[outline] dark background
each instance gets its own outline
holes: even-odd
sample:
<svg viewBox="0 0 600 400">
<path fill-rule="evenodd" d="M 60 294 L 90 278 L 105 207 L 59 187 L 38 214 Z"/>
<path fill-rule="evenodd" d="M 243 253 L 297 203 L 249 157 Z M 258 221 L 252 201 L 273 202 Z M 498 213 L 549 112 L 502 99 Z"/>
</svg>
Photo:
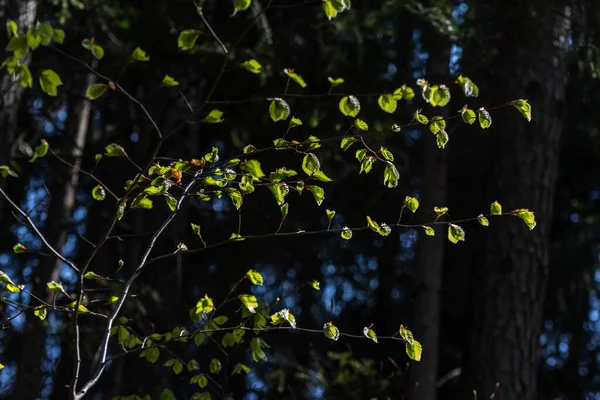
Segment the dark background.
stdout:
<svg viewBox="0 0 600 400">
<path fill-rule="evenodd" d="M 352 123 L 336 107 L 342 94 L 361 95 L 361 117 L 375 130 L 384 131 L 393 123 L 407 125 L 418 107 L 427 115 L 453 116 L 463 106 L 492 108 L 520 98 L 528 99 L 534 111 L 530 124 L 511 106 L 493 110 L 490 130 L 449 121 L 450 140 L 445 150 L 438 149 L 425 126 L 368 138 L 371 148 L 387 147 L 394 153 L 401 178 L 398 188 L 384 188 L 381 165 L 360 176 L 353 149 L 343 153 L 336 140 L 317 150 L 323 169 L 335 182 L 324 185 L 327 199 L 319 208 L 308 193 L 288 195 L 290 213 L 281 231 L 326 229 L 325 208 L 338 211 L 332 226 L 363 227 L 366 214 L 380 222 L 395 223 L 406 194 L 421 199 L 420 212 L 402 216 L 408 224 L 433 220 L 433 206 L 449 206 L 452 221 L 488 212 L 490 202 L 499 201 L 506 211 L 527 207 L 536 213 L 538 226 L 531 232 L 515 217 L 494 218 L 489 228 L 466 222 L 466 243 L 450 244 L 440 226 L 434 239 L 417 230 L 395 229 L 386 239 L 370 232 L 357 232 L 349 242 L 334 234 L 284 237 L 236 243 L 194 255 L 173 257 L 154 264 L 141 275 L 123 311 L 141 336 L 189 325 L 188 311 L 205 292 L 222 301 L 232 285 L 252 267 L 265 277 L 264 287 L 241 286 L 270 301 L 293 291 L 281 304 L 291 309 L 301 327 L 318 329 L 330 319 L 344 332 L 358 334 L 372 322 L 379 335 L 393 334 L 402 323 L 409 326 L 424 346 L 422 363 L 409 362 L 400 341 L 374 343 L 346 338 L 334 342 L 321 335 L 287 331 L 266 333 L 269 362 L 257 364 L 250 360 L 245 347 L 223 350 L 211 342 L 201 346 L 175 344 L 170 350 L 184 360 L 195 358 L 205 371 L 212 356 L 222 359 L 224 372 L 208 385 L 214 398 L 366 399 L 370 398 L 469 399 L 475 389 L 485 399 L 500 382 L 496 400 L 600 399 L 600 315 L 598 253 L 600 190 L 599 149 L 600 5 L 588 0 L 354 1 L 351 8 L 328 22 L 320 1 L 254 0 L 251 8 L 232 17 L 232 2 L 206 0 L 203 14 L 233 55 L 208 105 L 226 112 L 223 124 L 201 124 L 197 115 L 161 146 L 158 157 L 188 160 L 201 157 L 215 145 L 223 158 L 237 155 L 248 142 L 262 149 L 284 133 L 286 122 L 274 124 L 268 116 L 268 97 L 283 97 L 304 125 L 293 130 L 288 139 L 340 137 Z M 50 155 L 30 165 L 26 151 L 44 137 L 58 155 L 99 177 L 118 196 L 136 171 L 125 159 L 103 159 L 97 168 L 93 157 L 109 143 L 120 143 L 137 165 L 148 165 L 157 142 L 156 133 L 141 109 L 120 93 L 111 93 L 91 103 L 85 100 L 85 89 L 97 79 L 88 69 L 48 47 L 37 49 L 27 61 L 33 74 L 52 67 L 64 80 L 55 99 L 43 94 L 37 85 L 23 91 L 3 69 L 0 117 L 0 165 L 18 165 L 19 179 L 0 179 L 1 187 L 30 214 L 54 246 L 76 262 L 84 261 L 105 232 L 116 202 L 94 202 L 90 191 L 97 183 Z M 112 78 L 143 103 L 165 133 L 190 115 L 186 101 L 194 108 L 205 102 L 222 68 L 224 55 L 189 1 L 89 1 L 82 7 L 75 1 L 4 1 L 0 1 L 0 21 L 17 20 L 22 32 L 37 19 L 57 25 L 63 20 L 66 40 L 59 48 Z M 72 366 L 72 330 L 68 314 L 51 313 L 43 323 L 30 312 L 6 322 L 0 332 L 0 396 L 9 399 L 66 399 Z M 29 228 L 18 223 L 8 202 L 0 198 L 0 268 L 38 297 L 52 299 L 45 282 L 61 280 L 68 291 L 75 291 L 75 275 L 51 257 L 11 252 L 15 243 L 42 250 L 41 243 Z M 181 399 L 201 390 L 189 384 L 190 373 L 175 375 L 163 365 L 168 355 L 152 365 L 134 355 L 115 359 L 89 397 L 101 399 L 133 394 L 156 397 L 167 386 Z M 189 229 L 189 222 L 201 224 L 204 239 L 211 244 L 227 238 L 237 228 L 238 214 L 227 197 L 207 203 L 189 202 L 160 239 L 152 255 L 172 252 L 181 241 L 193 249 L 201 245 Z M 116 228 L 117 234 L 134 236 L 108 241 L 90 267 L 101 276 L 114 273 L 121 258 L 125 265 L 116 277 L 127 279 L 149 241 L 145 232 L 156 230 L 169 211 L 159 199 L 153 211 L 129 211 Z M 273 233 L 280 223 L 280 210 L 267 189 L 244 198 L 242 235 Z M 423 101 L 415 82 L 420 77 L 451 86 L 452 99 L 447 109 L 433 109 Z M 405 83 L 417 90 L 414 101 L 401 101 L 393 116 L 379 110 L 376 93 L 389 93 Z M 82 318 L 85 377 L 102 328 L 99 320 Z M 293 152 L 273 152 L 259 156 L 265 173 L 283 165 L 300 170 L 301 157 Z M 204 32 L 191 52 L 183 53 L 176 48 L 179 31 L 197 28 Z M 465 98 L 454 81 L 461 72 L 480 87 L 479 98 Z M 107 50 L 105 58 L 97 63 L 80 41 L 92 37 Z M 149 53 L 151 62 L 127 65 L 128 56 L 137 45 Z M 286 92 L 285 68 L 294 68 L 309 85 L 304 90 L 291 81 Z M 264 66 L 259 76 L 236 66 L 253 57 Z M 247 376 L 231 375 L 231 369 L 240 360 L 254 369 Z M 157 88 L 166 73 L 181 82 L 178 88 Z M 25 293 L 4 295 L 23 304 L 38 304 Z M 321 281 L 321 290 L 295 289 L 313 278 Z M 346 79 L 328 96 L 328 76 Z M 0 307 L 3 322 L 17 313 L 4 303 Z M 98 312 L 108 312 L 108 307 L 89 305 Z"/>
</svg>

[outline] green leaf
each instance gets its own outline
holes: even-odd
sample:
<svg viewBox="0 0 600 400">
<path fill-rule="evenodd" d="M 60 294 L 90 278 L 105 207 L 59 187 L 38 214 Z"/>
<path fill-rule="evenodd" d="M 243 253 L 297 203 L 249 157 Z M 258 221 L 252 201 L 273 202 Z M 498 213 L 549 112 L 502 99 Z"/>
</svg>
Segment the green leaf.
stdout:
<svg viewBox="0 0 600 400">
<path fill-rule="evenodd" d="M 320 140 L 319 138 L 313 135 L 310 135 L 305 141 L 305 143 L 309 143 L 311 144 L 307 147 L 307 151 L 315 150 L 316 149 L 321 147 Z"/>
<path fill-rule="evenodd" d="M 82 313 L 85 313 L 90 311 L 83 305 L 83 304 L 79 304 L 78 311 Z M 74 309 L 77 303 L 77 301 L 74 301 L 70 303 L 66 306 L 72 309 Z"/>
<path fill-rule="evenodd" d="M 167 205 L 172 212 L 176 210 L 177 206 L 177 199 L 170 195 L 165 195 L 165 201 Z M 137 208 L 147 208 L 146 206 L 150 205 L 149 206 L 148 208 L 152 208 L 152 203 L 148 204 L 144 201 L 142 199 L 142 203 L 139 204 L 145 206 Z M 133 202 L 131 208 L 135 208 L 133 204 Z M 147 200 L 151 201 L 152 200 L 146 199 Z"/>
<path fill-rule="evenodd" d="M 333 325 L 331 321 L 323 325 L 323 331 L 325 336 L 330 339 L 336 341 L 339 339 L 340 333 L 339 329 L 335 326 Z"/>
<path fill-rule="evenodd" d="M 88 89 L 86 95 L 90 100 L 94 100 L 100 97 L 107 91 L 108 87 L 108 85 L 102 84 L 92 84 Z"/>
<path fill-rule="evenodd" d="M 495 201 L 491 204 L 490 209 L 490 214 L 495 215 L 501 215 L 502 213 L 502 206 L 496 201 Z"/>
<path fill-rule="evenodd" d="M 446 125 L 446 124 L 445 120 L 441 117 L 437 116 L 432 118 L 429 127 L 430 131 L 434 134 L 436 134 L 441 131 L 445 129 Z"/>
<path fill-rule="evenodd" d="M 463 77 L 461 74 L 457 79 L 456 83 L 458 83 L 461 87 L 465 96 L 468 97 L 478 97 L 479 91 L 479 89 L 477 85 L 475 85 L 471 79 L 467 77 Z"/>
<path fill-rule="evenodd" d="M 436 139 L 436 143 L 438 147 L 438 148 L 443 149 L 449 140 L 449 136 L 445 130 L 439 130 L 435 135 Z"/>
<path fill-rule="evenodd" d="M 340 100 L 339 104 L 339 108 L 342 114 L 346 116 L 352 117 L 356 117 L 360 111 L 361 108 L 359 100 L 354 96 L 345 96 Z"/>
<path fill-rule="evenodd" d="M 328 77 L 328 80 L 332 88 L 336 86 L 340 85 L 344 83 L 344 79 L 342 78 L 336 78 Z"/>
<path fill-rule="evenodd" d="M 289 204 L 287 203 L 285 203 L 280 206 L 280 210 L 282 217 L 282 222 L 287 217 L 289 209 Z"/>
<path fill-rule="evenodd" d="M 130 57 L 132 60 L 145 62 L 150 60 L 150 58 L 145 51 L 138 47 L 136 48 L 135 48 Z"/>
<path fill-rule="evenodd" d="M 358 129 L 362 131 L 367 131 L 369 128 L 368 124 L 364 121 L 360 119 L 356 119 L 354 122 L 354 126 Z"/>
<path fill-rule="evenodd" d="M 313 174 L 311 177 L 316 180 L 323 182 L 332 182 L 332 179 L 327 176 L 324 172 L 319 170 L 314 173 Z"/>
<path fill-rule="evenodd" d="M 53 41 L 57 43 L 61 44 L 64 42 L 65 36 L 65 32 L 61 29 L 55 28 L 54 30 L 53 28 L 52 39 Z"/>
<path fill-rule="evenodd" d="M 378 339 L 376 333 L 369 327 L 364 327 L 363 332 L 364 336 L 370 339 L 376 343 L 378 343 Z"/>
<path fill-rule="evenodd" d="M 275 98 L 270 104 L 269 110 L 269 114 L 274 123 L 279 121 L 287 119 L 290 113 L 290 109 L 289 104 L 280 98 Z"/>
<path fill-rule="evenodd" d="M 249 8 L 251 4 L 251 0 L 235 0 L 233 1 L 234 7 L 234 11 L 233 15 L 240 11 L 243 11 Z"/>
<path fill-rule="evenodd" d="M 378 232 L 380 228 L 377 222 L 373 221 L 369 216 L 366 217 L 368 226 L 369 229 L 375 232 Z"/>
<path fill-rule="evenodd" d="M 297 328 L 296 327 L 296 322 L 295 318 L 289 309 L 284 309 L 270 316 L 271 322 L 274 325 L 280 325 L 284 323 L 284 322 L 288 322 L 293 329 Z"/>
<path fill-rule="evenodd" d="M 406 353 L 408 357 L 416 361 L 420 361 L 421 360 L 422 352 L 422 345 L 416 340 L 411 343 L 406 342 Z"/>
<path fill-rule="evenodd" d="M 246 275 L 251 282 L 255 285 L 262 286 L 264 281 L 263 282 L 263 278 L 261 274 L 255 270 L 250 269 L 246 274 Z"/>
<path fill-rule="evenodd" d="M 379 96 L 378 100 L 378 104 L 382 110 L 388 113 L 394 113 L 397 107 L 397 102 L 393 95 L 389 94 L 384 94 Z"/>
<path fill-rule="evenodd" d="M 444 215 L 448 212 L 448 208 L 446 207 L 434 207 L 434 211 L 436 214 L 437 218 L 438 218 Z"/>
<path fill-rule="evenodd" d="M 152 209 L 153 205 L 153 201 L 146 196 L 146 195 L 142 193 L 137 196 L 132 202 L 130 206 L 131 208 L 146 209 Z"/>
<path fill-rule="evenodd" d="M 353 234 L 352 230 L 348 227 L 346 226 L 344 227 L 343 227 L 340 235 L 343 239 L 348 240 L 352 238 Z"/>
<path fill-rule="evenodd" d="M 7 20 L 6 25 L 6 29 L 8 38 L 11 38 L 17 35 L 18 33 L 18 28 L 17 24 L 13 21 L 11 20 Z"/>
<path fill-rule="evenodd" d="M 34 315 L 38 317 L 40 320 L 44 320 L 46 318 L 47 314 L 47 310 L 46 306 L 42 305 L 38 306 L 34 309 Z"/>
<path fill-rule="evenodd" d="M 398 184 L 399 178 L 400 176 L 398 171 L 395 166 L 392 162 L 388 162 L 384 170 L 384 184 L 388 186 L 388 188 L 393 188 L 397 186 Z"/>
<path fill-rule="evenodd" d="M 209 367 L 209 371 L 214 374 L 218 374 L 221 371 L 222 367 L 221 363 L 218 359 L 214 358 L 210 360 Z"/>
<path fill-rule="evenodd" d="M 295 117 L 292 117 L 289 123 L 289 127 L 291 128 L 303 125 L 302 121 L 299 119 Z"/>
<path fill-rule="evenodd" d="M 371 156 L 367 156 L 369 157 L 365 157 L 361 163 L 361 168 L 359 174 L 363 173 L 367 174 L 371 171 L 375 158 Z"/>
<path fill-rule="evenodd" d="M 468 124 L 472 124 L 477 120 L 476 115 L 474 111 L 465 107 L 461 110 L 461 116 L 463 121 Z"/>
<path fill-rule="evenodd" d="M 437 106 L 441 107 L 446 106 L 449 102 L 451 97 L 449 88 L 444 85 L 436 85 L 431 88 L 430 102 L 433 107 Z"/>
<path fill-rule="evenodd" d="M 312 186 L 306 186 L 306 187 L 312 194 L 318 206 L 320 206 L 324 200 L 325 195 L 324 190 L 324 189 L 318 186 L 314 186 L 310 185 Z"/>
<path fill-rule="evenodd" d="M 178 48 L 184 51 L 191 50 L 194 46 L 196 41 L 200 35 L 200 31 L 192 29 L 188 30 L 185 30 L 180 33 L 178 39 Z"/>
<path fill-rule="evenodd" d="M 37 27 L 38 26 L 33 26 L 27 31 L 26 35 L 27 39 L 27 43 L 30 48 L 34 50 L 40 45 L 42 41 L 42 37 L 39 33 Z"/>
<path fill-rule="evenodd" d="M 162 81 L 161 85 L 163 86 L 170 87 L 178 86 L 179 84 L 179 82 L 175 80 L 175 79 L 168 75 L 165 75 L 165 76 Z"/>
<path fill-rule="evenodd" d="M 18 34 L 10 39 L 5 50 L 13 52 L 16 59 L 22 58 L 28 51 L 28 47 L 27 36 L 22 34 L 20 35 Z"/>
<path fill-rule="evenodd" d="M 424 230 L 425 230 L 425 234 L 429 236 L 434 236 L 435 234 L 435 232 L 433 228 L 428 226 L 423 226 Z"/>
<path fill-rule="evenodd" d="M 16 254 L 25 253 L 27 250 L 27 248 L 21 244 L 19 243 L 17 243 L 17 244 L 13 246 L 13 252 Z"/>
<path fill-rule="evenodd" d="M 408 196 L 406 196 L 403 205 L 406 207 L 412 212 L 415 213 L 417 210 L 419 206 L 419 202 L 416 198 Z"/>
<path fill-rule="evenodd" d="M 394 157 L 390 150 L 388 148 L 381 146 L 379 150 L 379 153 L 388 161 L 394 162 Z"/>
<path fill-rule="evenodd" d="M 407 327 L 403 325 L 401 325 L 399 331 L 400 337 L 405 341 L 408 343 L 413 343 L 414 341 L 413 335 L 411 331 L 407 329 Z"/>
<path fill-rule="evenodd" d="M 191 223 L 191 227 L 193 232 L 199 237 L 201 238 L 201 229 L 200 225 L 198 225 Z"/>
<path fill-rule="evenodd" d="M 90 49 L 92 53 L 92 54 L 96 59 L 101 60 L 104 56 L 105 52 L 103 48 L 101 46 L 94 44 L 93 44 Z"/>
<path fill-rule="evenodd" d="M 47 287 L 53 292 L 58 293 L 62 293 L 66 295 L 66 293 L 62 284 L 63 283 L 53 281 L 47 283 Z"/>
<path fill-rule="evenodd" d="M 258 302 L 255 296 L 246 294 L 243 294 L 238 296 L 238 298 L 242 303 L 246 309 L 252 313 L 256 313 L 256 308 L 258 308 Z"/>
<path fill-rule="evenodd" d="M 152 363 L 156 363 L 160 355 L 160 350 L 157 348 L 148 348 L 146 349 L 140 353 L 139 357 L 141 358 L 145 358 L 148 362 Z"/>
<path fill-rule="evenodd" d="M 209 112 L 209 113 L 202 121 L 202 122 L 209 123 L 219 123 L 223 122 L 222 115 L 223 117 L 223 112 L 219 110 L 215 109 L 214 109 Z"/>
<path fill-rule="evenodd" d="M 511 212 L 511 215 L 517 216 L 523 220 L 530 230 L 534 229 L 536 225 L 535 217 L 534 213 L 527 209 L 518 209 Z"/>
<path fill-rule="evenodd" d="M 264 172 L 262 170 L 260 162 L 257 160 L 251 159 L 253 160 L 248 160 L 244 161 L 241 165 L 241 169 L 246 172 L 247 172 L 255 178 L 258 179 L 265 176 Z"/>
<path fill-rule="evenodd" d="M 416 110 L 413 116 L 413 120 L 414 120 L 421 124 L 426 125 L 430 122 L 429 121 L 427 117 L 421 114 L 420 115 L 421 110 Z"/>
<path fill-rule="evenodd" d="M 259 74 L 261 71 L 262 66 L 259 62 L 254 59 L 250 59 L 240 64 L 241 68 L 245 69 L 250 72 L 255 74 Z"/>
<path fill-rule="evenodd" d="M 103 277 L 92 271 L 88 271 L 84 276 L 84 279 L 97 280 L 105 280 L 108 278 Z"/>
<path fill-rule="evenodd" d="M 48 69 L 43 71 L 40 75 L 39 82 L 41 87 L 44 92 L 51 96 L 57 96 L 57 87 L 62 85 L 63 83 L 58 75 L 52 70 Z"/>
<path fill-rule="evenodd" d="M 288 77 L 294 81 L 303 88 L 304 88 L 308 85 L 306 83 L 301 76 L 294 72 L 294 71 L 295 70 L 286 68 L 283 71 Z"/>
<path fill-rule="evenodd" d="M 41 144 L 37 146 L 35 148 L 33 157 L 29 160 L 29 162 L 33 162 L 38 158 L 43 157 L 47 154 L 49 147 L 48 143 L 45 139 L 41 139 Z"/>
<path fill-rule="evenodd" d="M 326 209 L 326 213 L 327 219 L 330 223 L 334 217 L 336 213 L 336 211 L 332 210 Z"/>
<path fill-rule="evenodd" d="M 513 104 L 522 115 L 530 122 L 531 120 L 531 107 L 527 100 L 521 99 L 517 100 L 513 103 Z"/>
<path fill-rule="evenodd" d="M 15 68 L 15 74 L 18 78 L 17 77 L 17 81 L 21 86 L 22 87 L 32 87 L 33 83 L 33 79 L 30 71 L 26 64 L 22 64 L 24 65 L 20 65 Z"/>
<path fill-rule="evenodd" d="M 243 200 L 242 193 L 241 195 L 240 191 L 234 188 L 228 188 L 224 189 L 225 193 L 229 196 L 236 209 L 239 210 L 242 204 Z"/>
<path fill-rule="evenodd" d="M 16 286 L 17 285 L 7 284 L 6 289 L 8 291 L 12 293 L 17 293 L 24 289 L 24 285 Z"/>
<path fill-rule="evenodd" d="M 195 307 L 195 310 L 196 314 L 201 314 L 202 312 L 206 314 L 210 313 L 214 308 L 214 304 L 213 299 L 209 297 L 206 293 L 197 303 Z"/>
<path fill-rule="evenodd" d="M 355 137 L 346 137 L 342 139 L 341 142 L 340 148 L 344 150 L 344 151 L 348 149 L 351 145 L 358 141 Z"/>
<path fill-rule="evenodd" d="M 448 240 L 454 244 L 458 243 L 458 241 L 465 241 L 465 233 L 463 229 L 459 226 L 454 224 L 449 224 L 448 229 Z"/>
<path fill-rule="evenodd" d="M 331 19 L 336 17 L 338 12 L 330 0 L 323 0 L 322 3 L 323 9 L 328 20 L 332 20 Z"/>
<path fill-rule="evenodd" d="M 355 156 L 358 160 L 362 162 L 364 159 L 367 152 L 367 149 L 360 149 L 356 151 Z"/>
<path fill-rule="evenodd" d="M 316 280 L 314 280 L 310 282 L 310 286 L 314 289 L 318 291 L 320 291 L 320 282 Z"/>
<path fill-rule="evenodd" d="M 487 218 L 485 216 L 481 215 L 480 214 L 477 218 L 478 223 L 482 225 L 483 226 L 489 226 L 489 222 Z"/>
<path fill-rule="evenodd" d="M 413 89 L 412 88 L 405 85 L 404 85 L 401 87 L 402 91 L 402 95 L 403 99 L 407 100 L 411 100 L 413 99 L 415 94 Z"/>
<path fill-rule="evenodd" d="M 309 153 L 304 156 L 302 164 L 302 168 L 305 173 L 310 176 L 314 174 L 315 172 L 320 170 L 320 162 L 316 155 L 313 153 Z"/>
<path fill-rule="evenodd" d="M 0 175 L 4 178 L 11 176 L 17 178 L 18 176 L 18 174 L 9 167 L 5 165 L 0 165 Z"/>
<path fill-rule="evenodd" d="M 106 195 L 105 189 L 100 185 L 98 185 L 94 187 L 92 191 L 92 196 L 95 200 L 100 201 L 104 200 Z"/>
<path fill-rule="evenodd" d="M 117 144 L 113 143 L 111 143 L 105 147 L 106 152 L 105 154 L 110 157 L 121 157 L 126 155 L 126 153 L 123 147 Z"/>
<path fill-rule="evenodd" d="M 492 120 L 490 115 L 488 111 L 483 107 L 481 107 L 478 111 L 478 118 L 480 125 L 482 129 L 486 129 L 490 127 L 492 123 Z"/>
<path fill-rule="evenodd" d="M 16 285 L 10 278 L 7 274 L 2 271 L 0 271 L 0 283 L 4 283 L 16 286 Z"/>
<path fill-rule="evenodd" d="M 250 370 L 246 365 L 239 363 L 237 364 L 236 364 L 233 370 L 232 374 L 240 374 L 243 372 L 247 374 Z"/>
</svg>

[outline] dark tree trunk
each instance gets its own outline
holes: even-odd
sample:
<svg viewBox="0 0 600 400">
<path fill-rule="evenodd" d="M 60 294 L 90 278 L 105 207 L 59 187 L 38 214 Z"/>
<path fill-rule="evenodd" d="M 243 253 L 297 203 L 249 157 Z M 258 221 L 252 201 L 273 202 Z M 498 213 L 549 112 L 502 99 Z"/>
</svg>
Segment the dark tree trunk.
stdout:
<svg viewBox="0 0 600 400">
<path fill-rule="evenodd" d="M 435 237 L 420 236 L 418 244 L 418 264 L 416 274 L 418 281 L 418 289 L 415 297 L 413 330 L 416 338 L 420 341 L 424 349 L 421 362 L 414 364 L 411 377 L 418 385 L 417 391 L 411 398 L 422 400 L 433 400 L 437 399 L 436 383 L 438 372 L 440 323 L 441 312 L 440 295 L 445 254 L 446 236 L 444 230 L 437 227 Z M 420 180 L 420 207 L 425 213 L 425 220 L 431 220 L 431 214 L 434 207 L 446 206 L 447 176 L 447 150 L 437 148 L 435 137 L 425 130 L 422 140 L 422 172 Z M 427 79 L 434 84 L 448 81 L 450 54 L 450 41 L 428 28 L 424 36 L 424 45 L 429 54 L 427 73 Z M 444 109 L 437 113 L 446 118 L 449 110 Z"/>
<path fill-rule="evenodd" d="M 463 65 L 480 86 L 482 98 L 473 102 L 488 107 L 497 106 L 518 98 L 529 99 L 533 109 L 533 119 L 528 124 L 513 107 L 492 112 L 494 121 L 489 131 L 476 130 L 454 144 L 460 153 L 469 149 L 457 166 L 468 181 L 454 181 L 457 185 L 451 189 L 460 202 L 470 204 L 470 213 L 485 212 L 492 201 L 497 200 L 509 211 L 519 208 L 529 208 L 537 214 L 538 226 L 530 232 L 521 221 L 513 217 L 493 218 L 489 229 L 467 227 L 467 239 L 477 250 L 475 255 L 463 254 L 457 247 L 455 263 L 468 263 L 471 272 L 472 314 L 466 382 L 469 390 L 476 389 L 480 396 L 488 396 L 498 381 L 501 388 L 494 399 L 507 400 L 533 400 L 537 398 L 537 377 L 540 333 L 546 285 L 548 280 L 548 250 L 554 192 L 558 163 L 558 149 L 563 127 L 563 104 L 567 80 L 566 55 L 569 24 L 568 11 L 560 1 L 544 2 L 496 1 L 469 4 L 473 19 L 474 38 L 482 38 L 480 42 L 473 41 L 465 47 L 466 60 Z"/>
</svg>

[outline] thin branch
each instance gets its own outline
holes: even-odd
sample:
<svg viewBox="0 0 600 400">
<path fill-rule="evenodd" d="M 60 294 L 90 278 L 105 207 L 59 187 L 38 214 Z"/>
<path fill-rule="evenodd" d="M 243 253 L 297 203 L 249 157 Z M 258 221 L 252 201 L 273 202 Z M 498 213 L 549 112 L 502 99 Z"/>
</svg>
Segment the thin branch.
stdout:
<svg viewBox="0 0 600 400">
<path fill-rule="evenodd" d="M 197 5 L 195 1 L 193 0 L 192 1 L 196 9 L 196 11 L 212 35 L 219 44 L 223 50 L 226 55 L 229 53 L 226 47 L 214 30 L 208 22 L 203 13 L 203 11 L 201 7 Z"/>
<path fill-rule="evenodd" d="M 25 218 L 35 232 L 43 243 L 57 258 L 63 262 L 68 266 L 75 272 L 79 272 L 79 268 L 72 262 L 64 257 L 49 243 L 41 232 L 31 219 L 28 214 L 23 211 L 6 193 L 0 186 L 0 193 L 7 201 L 21 216 Z"/>
</svg>

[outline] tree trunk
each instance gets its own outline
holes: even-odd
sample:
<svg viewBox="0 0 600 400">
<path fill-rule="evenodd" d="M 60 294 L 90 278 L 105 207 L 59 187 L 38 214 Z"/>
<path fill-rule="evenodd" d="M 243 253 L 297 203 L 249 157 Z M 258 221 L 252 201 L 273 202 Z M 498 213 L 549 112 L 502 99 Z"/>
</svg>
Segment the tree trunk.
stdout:
<svg viewBox="0 0 600 400">
<path fill-rule="evenodd" d="M 418 262 L 416 274 L 419 284 L 414 305 L 414 323 L 412 328 L 416 337 L 424 347 L 421 362 L 413 364 L 411 376 L 417 386 L 417 390 L 410 398 L 417 400 L 433 400 L 437 399 L 436 383 L 438 372 L 440 323 L 441 310 L 440 295 L 445 254 L 446 237 L 444 231 L 438 227 L 434 237 L 421 235 L 418 242 Z M 422 168 L 420 194 L 421 199 L 420 208 L 426 211 L 426 220 L 430 220 L 433 208 L 446 206 L 447 176 L 447 163 L 446 150 L 438 148 L 434 136 L 427 131 L 423 131 L 422 144 Z M 427 73 L 427 79 L 434 84 L 446 82 L 449 74 L 450 44 L 448 38 L 442 37 L 429 27 L 424 36 L 424 45 L 429 54 Z M 438 113 L 446 118 L 449 111 L 445 108 Z"/>
<path fill-rule="evenodd" d="M 91 112 L 91 104 L 89 100 L 82 98 L 74 108 L 74 132 L 69 136 L 73 139 L 62 146 L 62 156 L 72 161 L 75 168 L 64 166 L 54 168 L 65 171 L 66 180 L 62 180 L 59 174 L 54 174 L 52 182 L 50 186 L 51 198 L 47 224 L 43 230 L 46 237 L 56 250 L 62 252 L 69 233 L 69 224 L 75 206 L 76 192 L 78 184 L 83 152 L 86 142 Z M 24 399 L 34 399 L 40 395 L 44 381 L 41 365 L 45 356 L 46 328 L 37 318 L 29 313 L 23 333 L 23 348 L 14 393 L 15 398 Z M 53 303 L 53 294 L 46 288 L 46 283 L 50 281 L 60 281 L 61 262 L 53 258 L 43 258 L 36 270 L 31 292 L 38 294 L 47 293 L 45 301 L 49 303 Z M 64 357 L 72 357 L 72 353 L 64 353 L 68 349 L 72 350 L 72 346 L 62 346 L 61 362 L 65 362 Z M 94 75 L 88 73 L 84 90 L 96 80 Z M 60 386 L 64 386 L 64 382 L 59 378 Z M 62 340 L 69 340 L 65 336 Z M 68 328 L 66 332 L 72 331 Z"/>
<path fill-rule="evenodd" d="M 558 163 L 558 148 L 563 128 L 563 105 L 567 80 L 566 54 L 569 25 L 569 11 L 561 1 L 533 1 L 527 2 L 494 0 L 481 4 L 474 1 L 469 6 L 473 16 L 474 38 L 482 38 L 481 42 L 472 42 L 464 50 L 469 59 L 462 65 L 476 72 L 472 76 L 480 86 L 482 97 L 477 103 L 488 107 L 497 106 L 518 98 L 528 99 L 533 108 L 533 119 L 528 124 L 514 108 L 498 110 L 492 113 L 494 121 L 490 131 L 478 131 L 463 142 L 471 150 L 462 163 L 474 172 L 469 181 L 451 189 L 463 201 L 467 199 L 478 207 L 470 212 L 485 212 L 491 202 L 497 200 L 503 205 L 505 212 L 520 208 L 529 208 L 537 214 L 538 226 L 530 232 L 521 221 L 513 217 L 493 218 L 487 230 L 467 227 L 467 238 L 478 249 L 475 257 L 457 255 L 457 262 L 470 262 L 473 299 L 467 379 L 468 390 L 476 389 L 480 397 L 489 395 L 497 382 L 501 385 L 495 400 L 533 400 L 537 398 L 537 376 L 540 334 L 546 285 L 548 280 L 548 253 L 554 192 Z M 472 154 L 480 154 L 474 163 Z"/>
</svg>

